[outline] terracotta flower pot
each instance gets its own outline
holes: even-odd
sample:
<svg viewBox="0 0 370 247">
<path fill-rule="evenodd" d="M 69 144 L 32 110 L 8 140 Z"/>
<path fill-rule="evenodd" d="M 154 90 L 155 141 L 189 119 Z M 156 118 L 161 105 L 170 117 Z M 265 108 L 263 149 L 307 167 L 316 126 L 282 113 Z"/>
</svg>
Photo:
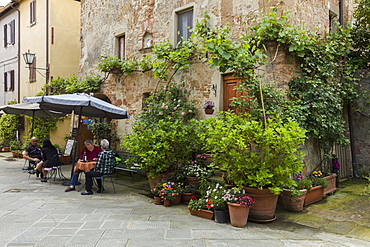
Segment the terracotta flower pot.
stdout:
<svg viewBox="0 0 370 247">
<path fill-rule="evenodd" d="M 212 115 L 214 111 L 213 109 L 205 109 L 205 114 L 210 115 Z"/>
<path fill-rule="evenodd" d="M 154 204 L 157 205 L 162 205 L 162 202 L 160 197 L 155 196 L 153 197 L 154 199 Z"/>
<path fill-rule="evenodd" d="M 165 174 L 160 174 L 158 175 L 153 178 L 152 178 L 148 176 L 149 186 L 150 186 L 150 190 L 153 190 L 156 186 L 157 184 L 161 182 L 164 177 L 165 179 Z"/>
<path fill-rule="evenodd" d="M 191 184 L 195 186 L 193 187 L 196 189 L 198 189 L 199 185 L 199 181 L 200 181 L 199 177 L 186 177 L 186 182 L 187 184 Z"/>
<path fill-rule="evenodd" d="M 283 202 L 285 210 L 292 212 L 299 212 L 303 210 L 304 201 L 307 193 L 307 190 L 305 189 L 299 191 L 303 194 L 293 197 L 291 196 L 292 190 L 284 189 L 283 190 L 282 194 Z"/>
<path fill-rule="evenodd" d="M 241 204 L 227 202 L 229 210 L 230 219 L 231 225 L 235 226 L 236 227 L 245 227 L 247 223 L 249 214 L 250 212 L 250 207 L 243 205 L 239 205 Z"/>
<path fill-rule="evenodd" d="M 5 152 L 9 152 L 10 151 L 10 147 L 4 147 L 3 150 Z"/>
<path fill-rule="evenodd" d="M 179 205 L 181 202 L 181 194 L 179 195 L 171 201 L 171 205 Z"/>
<path fill-rule="evenodd" d="M 212 220 L 214 217 L 214 213 L 213 211 L 205 210 L 199 210 L 198 209 L 197 214 L 196 216 L 207 219 Z"/>
<path fill-rule="evenodd" d="M 187 204 L 189 203 L 190 199 L 193 194 L 194 193 L 182 193 L 182 203 Z"/>
<path fill-rule="evenodd" d="M 243 189 L 245 190 L 248 195 L 252 197 L 255 202 L 250 209 L 249 216 L 249 220 L 255 222 L 260 223 L 271 222 L 275 220 L 276 219 L 275 214 L 278 199 L 278 195 L 274 195 L 269 189 L 263 189 L 261 190 L 256 188 L 244 187 Z"/>
<path fill-rule="evenodd" d="M 304 202 L 304 206 L 306 206 L 308 205 L 319 201 L 322 200 L 322 199 L 324 195 L 324 189 L 322 185 L 317 186 L 313 187 L 312 187 L 310 191 L 307 192 Z"/>
<path fill-rule="evenodd" d="M 169 200 L 164 200 L 163 202 L 163 206 L 167 207 L 171 206 L 171 201 Z"/>
<path fill-rule="evenodd" d="M 336 175 L 335 173 L 325 177 L 323 178 L 327 180 L 329 184 L 327 188 L 324 188 L 324 195 L 328 194 L 335 191 L 337 189 L 336 185 L 336 181 L 337 173 Z"/>
<path fill-rule="evenodd" d="M 189 211 L 191 215 L 196 216 L 197 216 L 197 214 L 198 210 L 193 210 L 189 208 Z"/>
</svg>

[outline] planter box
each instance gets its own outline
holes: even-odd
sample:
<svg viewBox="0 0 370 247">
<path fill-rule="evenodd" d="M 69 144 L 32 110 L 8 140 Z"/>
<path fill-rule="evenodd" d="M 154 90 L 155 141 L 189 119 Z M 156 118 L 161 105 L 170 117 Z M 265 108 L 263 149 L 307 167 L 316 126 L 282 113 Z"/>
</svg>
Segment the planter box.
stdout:
<svg viewBox="0 0 370 247">
<path fill-rule="evenodd" d="M 213 220 L 214 218 L 214 212 L 206 210 L 193 210 L 189 209 L 190 214 L 194 216 L 200 217 L 206 219 Z"/>
<path fill-rule="evenodd" d="M 336 180 L 337 174 L 333 173 L 335 174 L 333 174 L 329 176 L 323 177 L 329 182 L 329 186 L 326 188 L 324 188 L 324 195 L 328 194 L 335 191 L 337 189 L 336 184 Z"/>
<path fill-rule="evenodd" d="M 324 195 L 324 189 L 322 185 L 318 185 L 320 186 L 312 187 L 310 191 L 307 192 L 304 202 L 304 206 L 306 206 L 308 205 L 319 201 L 322 200 L 322 199 Z"/>
</svg>

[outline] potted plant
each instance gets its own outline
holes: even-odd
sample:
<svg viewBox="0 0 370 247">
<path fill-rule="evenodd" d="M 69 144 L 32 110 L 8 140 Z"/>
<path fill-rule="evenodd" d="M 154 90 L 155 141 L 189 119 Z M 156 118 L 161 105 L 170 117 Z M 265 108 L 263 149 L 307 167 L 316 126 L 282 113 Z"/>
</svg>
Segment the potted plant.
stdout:
<svg viewBox="0 0 370 247">
<path fill-rule="evenodd" d="M 228 190 L 227 190 L 222 199 L 227 202 L 229 211 L 231 224 L 236 227 L 244 227 L 246 226 L 249 214 L 250 208 L 255 202 L 249 195 L 247 195 L 245 191 L 240 189 L 236 187 L 234 187 Z"/>
<path fill-rule="evenodd" d="M 189 185 L 185 185 L 184 190 L 182 193 L 182 203 L 187 204 L 189 203 L 191 197 L 194 195 L 195 187 L 193 184 L 187 184 Z"/>
<path fill-rule="evenodd" d="M 302 178 L 302 176 L 297 174 L 297 178 L 296 183 L 294 187 L 290 189 L 286 188 L 283 189 L 282 194 L 283 203 L 285 210 L 293 212 L 299 212 L 303 210 L 304 203 L 307 192 L 311 189 L 312 185 L 312 181 L 308 178 Z"/>
<path fill-rule="evenodd" d="M 212 208 L 210 200 L 203 198 L 198 199 L 194 196 L 193 195 L 189 202 L 188 207 L 191 214 L 192 215 L 207 219 L 211 219 L 210 220 L 214 218 L 214 212 L 210 210 Z"/>
<path fill-rule="evenodd" d="M 290 178 L 291 174 L 300 174 L 303 165 L 302 161 L 303 152 L 299 151 L 300 147 L 305 141 L 305 132 L 297 123 L 290 119 L 282 120 L 278 115 L 267 120 L 265 125 L 263 122 L 254 119 L 248 114 L 236 114 L 229 112 L 218 113 L 217 118 L 212 118 L 202 121 L 202 127 L 205 129 L 200 134 L 202 138 L 206 141 L 206 148 L 213 153 L 214 162 L 210 166 L 212 169 L 217 163 L 217 168 L 230 174 L 230 178 L 236 186 L 243 187 L 248 195 L 252 196 L 256 202 L 249 214 L 250 219 L 259 222 L 269 222 L 275 220 L 275 213 L 278 196 L 284 186 L 291 186 L 295 183 Z"/>
<path fill-rule="evenodd" d="M 307 192 L 304 202 L 304 206 L 317 202 L 322 200 L 324 196 L 324 188 L 326 188 L 329 184 L 325 178 L 323 178 L 323 173 L 320 171 L 313 171 L 311 175 L 310 180 L 312 181 L 312 185 L 311 189 Z"/>
<path fill-rule="evenodd" d="M 229 217 L 228 218 L 227 204 L 223 198 L 226 192 L 226 187 L 219 183 L 211 183 L 206 192 L 206 194 L 205 198 L 208 199 L 209 204 L 209 208 L 211 208 L 214 212 L 214 217 L 216 222 L 219 223 L 225 223 L 228 221 Z"/>
<path fill-rule="evenodd" d="M 213 114 L 215 105 L 214 104 L 212 101 L 206 101 L 203 106 L 203 108 L 205 112 L 205 114 L 211 115 Z"/>
<path fill-rule="evenodd" d="M 21 149 L 22 145 L 20 142 L 21 141 L 15 140 L 11 140 L 9 144 L 10 144 L 10 149 L 12 153 L 13 157 L 17 158 L 20 157 L 21 153 Z"/>
<path fill-rule="evenodd" d="M 154 204 L 159 205 L 163 204 L 162 203 L 161 197 L 160 193 L 161 195 L 161 191 L 163 188 L 163 183 L 158 183 L 155 188 L 154 187 L 151 191 L 152 196 L 153 194 Z"/>
<path fill-rule="evenodd" d="M 195 160 L 192 161 L 184 167 L 184 174 L 186 177 L 186 183 L 189 184 L 193 184 L 196 190 L 199 186 L 199 181 L 200 177 L 205 176 L 208 174 L 207 170 L 207 166 L 205 162 L 207 157 L 201 154 L 200 154 L 198 155 L 197 155 Z"/>
<path fill-rule="evenodd" d="M 108 56 L 103 58 L 102 58 L 100 62 L 97 67 L 99 69 L 103 72 L 118 73 L 122 73 L 121 66 L 122 66 L 122 62 L 119 58 L 115 57 Z"/>
<path fill-rule="evenodd" d="M 180 194 L 176 188 L 175 187 L 175 183 L 170 181 L 163 185 L 163 187 L 160 191 L 159 195 L 160 195 L 162 202 L 163 200 L 163 205 L 167 207 L 171 205 L 171 201 L 178 197 Z"/>
</svg>

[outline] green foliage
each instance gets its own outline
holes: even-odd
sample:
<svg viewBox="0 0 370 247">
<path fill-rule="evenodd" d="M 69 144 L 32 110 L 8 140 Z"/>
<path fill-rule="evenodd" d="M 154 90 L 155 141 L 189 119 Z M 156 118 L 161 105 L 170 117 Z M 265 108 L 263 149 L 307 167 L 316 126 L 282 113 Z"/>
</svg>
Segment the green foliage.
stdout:
<svg viewBox="0 0 370 247">
<path fill-rule="evenodd" d="M 252 120 L 246 115 L 242 116 L 227 112 L 217 115 L 217 118 L 210 118 L 201 122 L 205 130 L 201 135 L 207 143 L 207 149 L 213 153 L 214 164 L 217 164 L 220 169 L 229 173 L 235 185 L 260 188 L 269 188 L 272 192 L 276 194 L 281 191 L 283 186 L 290 185 L 295 182 L 288 177 L 292 174 L 301 172 L 302 167 L 301 157 L 303 157 L 303 153 L 299 151 L 300 145 L 304 143 L 305 137 L 305 131 L 299 127 L 297 123 L 290 119 L 284 122 L 278 117 L 269 119 L 266 129 L 260 121 Z"/>
<path fill-rule="evenodd" d="M 163 86 L 151 93 L 149 97 L 145 101 L 146 106 L 144 110 L 139 114 L 138 118 L 140 119 L 139 121 L 143 122 L 149 127 L 154 125 L 160 120 L 172 121 L 181 120 L 185 122 L 195 117 L 196 110 L 195 106 L 190 102 L 188 100 L 188 96 L 189 92 L 181 85 L 171 84 L 167 86 Z"/>
<path fill-rule="evenodd" d="M 137 121 L 134 126 L 132 134 L 125 136 L 122 145 L 122 147 L 134 155 L 138 156 L 140 160 L 141 169 L 147 171 L 149 176 L 151 177 L 167 171 L 176 173 L 178 169 L 186 164 L 190 163 L 193 151 L 196 147 L 198 143 L 196 133 L 199 131 L 196 130 L 197 126 L 196 121 L 192 120 L 185 124 L 182 120 L 178 119 L 174 120 L 163 119 L 158 121 L 156 125 L 149 129 L 145 122 Z"/>
<path fill-rule="evenodd" d="M 50 139 L 50 131 L 55 130 L 57 127 L 57 122 L 59 121 L 63 121 L 63 119 L 61 118 L 57 118 L 45 117 L 41 118 L 35 117 L 34 120 L 34 127 L 33 136 L 34 136 L 39 140 Z M 30 119 L 30 121 L 32 121 L 32 117 L 26 117 Z M 31 134 L 31 128 L 29 128 L 29 134 Z"/>
<path fill-rule="evenodd" d="M 94 136 L 94 140 L 98 143 L 103 139 L 107 139 L 110 143 L 112 148 L 113 146 L 113 144 L 119 141 L 119 138 L 117 134 L 116 135 L 115 127 L 113 122 L 99 122 L 98 119 L 95 119 L 95 121 L 92 125 L 91 123 L 91 130 Z"/>
<path fill-rule="evenodd" d="M 6 147 L 9 147 L 10 143 L 10 141 L 15 140 L 16 140 L 16 133 L 18 121 L 18 116 L 16 115 L 6 114 L 2 114 L 0 118 L 0 144 Z M 9 105 L 18 103 L 15 100 L 13 101 L 9 101 L 8 104 Z"/>
<path fill-rule="evenodd" d="M 11 151 L 20 150 L 22 149 L 22 145 L 20 141 L 16 140 L 13 140 L 9 142 Z"/>
<path fill-rule="evenodd" d="M 51 83 L 47 84 L 42 87 L 42 91 L 37 94 L 40 95 L 57 95 L 61 94 L 84 93 L 96 92 L 100 89 L 100 85 L 103 81 L 97 76 L 91 75 L 83 79 L 79 79 L 75 77 L 65 78 L 58 77 L 57 79 L 52 79 Z"/>
<path fill-rule="evenodd" d="M 97 68 L 101 70 L 103 72 L 109 72 L 113 69 L 121 68 L 122 64 L 122 60 L 116 57 L 107 56 L 103 58 L 102 58 L 100 63 L 98 64 Z"/>
</svg>

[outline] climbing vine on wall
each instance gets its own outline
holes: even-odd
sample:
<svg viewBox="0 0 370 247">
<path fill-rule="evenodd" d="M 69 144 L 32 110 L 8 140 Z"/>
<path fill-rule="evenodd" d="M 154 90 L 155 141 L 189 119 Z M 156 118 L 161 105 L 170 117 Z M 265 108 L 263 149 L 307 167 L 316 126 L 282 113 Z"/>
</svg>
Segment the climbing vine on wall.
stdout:
<svg viewBox="0 0 370 247">
<path fill-rule="evenodd" d="M 166 81 L 171 81 L 174 74 L 179 70 L 188 68 L 195 63 L 208 63 L 211 68 L 217 68 L 222 72 L 230 71 L 241 80 L 241 85 L 236 89 L 244 93 L 242 97 L 233 99 L 234 105 L 244 111 L 248 111 L 256 117 L 263 116 L 264 120 L 270 114 L 281 115 L 284 120 L 290 117 L 294 118 L 301 126 L 307 130 L 309 135 L 319 140 L 322 149 L 328 150 L 334 142 L 341 144 L 347 143 L 344 133 L 343 106 L 350 103 L 358 97 L 355 87 L 357 81 L 353 79 L 356 67 L 347 61 L 353 42 L 350 29 L 338 27 L 338 32 L 321 35 L 300 29 L 296 26 L 289 25 L 287 16 L 278 16 L 275 9 L 268 14 L 262 17 L 255 26 L 245 30 L 245 34 L 238 39 L 234 37 L 228 27 L 218 28 L 210 28 L 207 14 L 195 27 L 190 38 L 181 42 L 175 49 L 169 41 L 165 41 L 154 46 L 153 51 L 146 59 L 151 61 L 154 77 Z M 280 49 L 291 56 L 300 63 L 301 75 L 289 82 L 289 89 L 284 91 L 274 86 L 263 83 L 263 78 L 256 73 L 256 69 L 267 63 L 266 46 L 273 45 L 277 51 Z M 140 60 L 135 60 L 135 63 L 140 64 Z M 132 73 L 132 69 L 126 73 Z"/>
</svg>

